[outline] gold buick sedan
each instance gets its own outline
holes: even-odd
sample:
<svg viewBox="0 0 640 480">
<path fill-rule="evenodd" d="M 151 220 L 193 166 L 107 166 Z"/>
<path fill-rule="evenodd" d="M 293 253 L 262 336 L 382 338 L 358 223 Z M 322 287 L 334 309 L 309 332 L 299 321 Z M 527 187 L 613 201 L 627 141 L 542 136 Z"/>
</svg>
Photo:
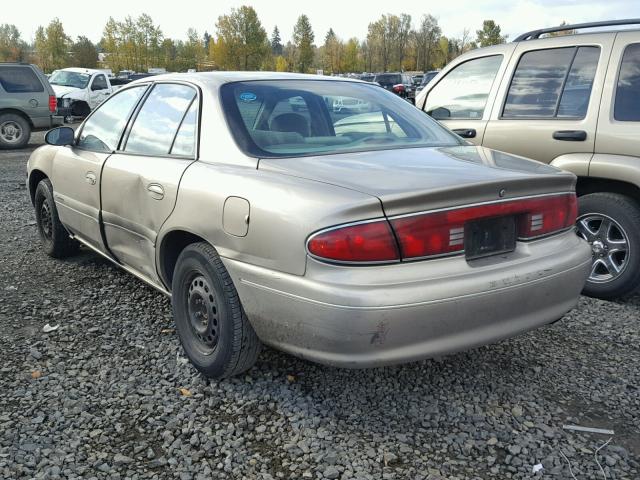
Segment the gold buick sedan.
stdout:
<svg viewBox="0 0 640 480">
<path fill-rule="evenodd" d="M 185 352 L 195 367 L 209 377 L 224 378 L 251 368 L 263 343 L 315 362 L 344 367 L 367 367 L 405 362 L 441 355 L 507 338 L 559 319 L 574 306 L 591 268 L 591 249 L 573 230 L 576 216 L 575 176 L 556 168 L 481 147 L 472 146 L 405 101 L 378 86 L 353 80 L 291 74 L 228 72 L 155 76 L 128 84 L 93 111 L 76 132 L 66 126 L 52 130 L 28 162 L 28 184 L 43 248 L 56 259 L 73 254 L 83 244 L 171 297 L 176 328 Z M 337 104 L 359 108 L 333 108 Z"/>
</svg>

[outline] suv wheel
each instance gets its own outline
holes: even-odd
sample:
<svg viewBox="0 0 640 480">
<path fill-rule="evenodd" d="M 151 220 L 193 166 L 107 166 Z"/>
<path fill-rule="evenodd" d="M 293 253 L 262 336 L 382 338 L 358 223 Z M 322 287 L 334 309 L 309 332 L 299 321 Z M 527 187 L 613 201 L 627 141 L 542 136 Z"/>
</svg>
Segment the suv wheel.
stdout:
<svg viewBox="0 0 640 480">
<path fill-rule="evenodd" d="M 640 285 L 640 206 L 630 198 L 623 195 L 610 193 L 595 193 L 579 197 L 579 210 L 577 224 L 578 234 L 590 243 L 592 250 L 593 266 L 583 292 L 587 295 L 604 299 L 610 299 L 622 296 L 632 292 Z"/>
<path fill-rule="evenodd" d="M 243 372 L 251 368 L 257 359 L 261 344 L 246 316 L 232 280 L 214 248 L 209 244 L 202 242 L 189 245 L 181 253 L 177 261 L 172 281 L 172 307 L 177 331 L 186 354 L 196 369 L 208 377 L 217 378 L 226 378 Z"/>
<path fill-rule="evenodd" d="M 22 148 L 26 146 L 30 138 L 31 130 L 29 123 L 21 116 L 13 113 L 8 113 L 0 115 L 0 148 L 6 149 L 15 148 Z"/>
</svg>

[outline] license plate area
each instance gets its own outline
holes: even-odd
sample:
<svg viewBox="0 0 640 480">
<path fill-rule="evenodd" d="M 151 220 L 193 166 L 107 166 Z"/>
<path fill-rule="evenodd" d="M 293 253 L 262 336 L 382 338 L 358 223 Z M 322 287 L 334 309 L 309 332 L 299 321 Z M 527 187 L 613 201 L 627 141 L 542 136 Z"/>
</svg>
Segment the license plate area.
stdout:
<svg viewBox="0 0 640 480">
<path fill-rule="evenodd" d="M 516 220 L 514 216 L 505 216 L 473 221 L 465 224 L 465 236 L 464 243 L 466 260 L 471 260 L 513 251 L 516 246 Z"/>
</svg>

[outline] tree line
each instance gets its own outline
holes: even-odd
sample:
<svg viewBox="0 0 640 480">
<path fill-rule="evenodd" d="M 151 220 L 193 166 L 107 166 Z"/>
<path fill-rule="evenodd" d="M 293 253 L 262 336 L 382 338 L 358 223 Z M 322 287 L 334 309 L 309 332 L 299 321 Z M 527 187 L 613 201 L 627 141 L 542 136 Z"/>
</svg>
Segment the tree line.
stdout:
<svg viewBox="0 0 640 480">
<path fill-rule="evenodd" d="M 143 72 L 153 67 L 176 71 L 185 71 L 192 68 L 199 70 L 267 70 L 301 72 L 314 72 L 322 69 L 327 75 L 351 72 L 404 71 L 426 71 L 443 67 L 455 57 L 471 49 L 502 43 L 508 39 L 493 20 L 485 20 L 474 36 L 468 28 L 458 37 L 445 37 L 434 15 L 426 14 L 415 21 L 409 14 L 386 14 L 368 25 L 366 38 L 342 38 L 331 28 L 320 39 L 315 36 L 309 17 L 303 14 L 296 21 L 291 39 L 284 44 L 278 25 L 268 34 L 253 7 L 243 6 L 218 17 L 213 35 L 206 32 L 201 35 L 194 29 L 188 29 L 186 40 L 177 40 L 166 37 L 149 15 L 143 14 L 136 18 L 129 16 L 121 20 L 109 18 L 103 30 L 101 40 L 95 45 L 86 37 L 80 36 L 74 41 L 66 33 L 60 20 L 54 19 L 45 27 L 39 26 L 32 44 L 25 42 L 14 25 L 0 24 L 0 61 L 25 61 L 37 64 L 46 72 L 69 66 L 98 67 L 109 68 L 113 71 L 128 70 Z"/>
</svg>

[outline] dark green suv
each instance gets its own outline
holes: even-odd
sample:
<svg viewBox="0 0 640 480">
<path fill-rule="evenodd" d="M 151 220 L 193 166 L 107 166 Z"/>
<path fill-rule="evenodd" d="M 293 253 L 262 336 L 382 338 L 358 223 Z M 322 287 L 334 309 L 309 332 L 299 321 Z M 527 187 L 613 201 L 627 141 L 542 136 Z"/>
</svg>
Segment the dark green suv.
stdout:
<svg viewBox="0 0 640 480">
<path fill-rule="evenodd" d="M 39 68 L 31 64 L 17 63 L 0 63 L 0 149 L 21 148 L 27 145 L 32 131 L 46 130 L 62 123 L 62 117 L 56 116 L 56 96 L 46 77 Z"/>
</svg>

